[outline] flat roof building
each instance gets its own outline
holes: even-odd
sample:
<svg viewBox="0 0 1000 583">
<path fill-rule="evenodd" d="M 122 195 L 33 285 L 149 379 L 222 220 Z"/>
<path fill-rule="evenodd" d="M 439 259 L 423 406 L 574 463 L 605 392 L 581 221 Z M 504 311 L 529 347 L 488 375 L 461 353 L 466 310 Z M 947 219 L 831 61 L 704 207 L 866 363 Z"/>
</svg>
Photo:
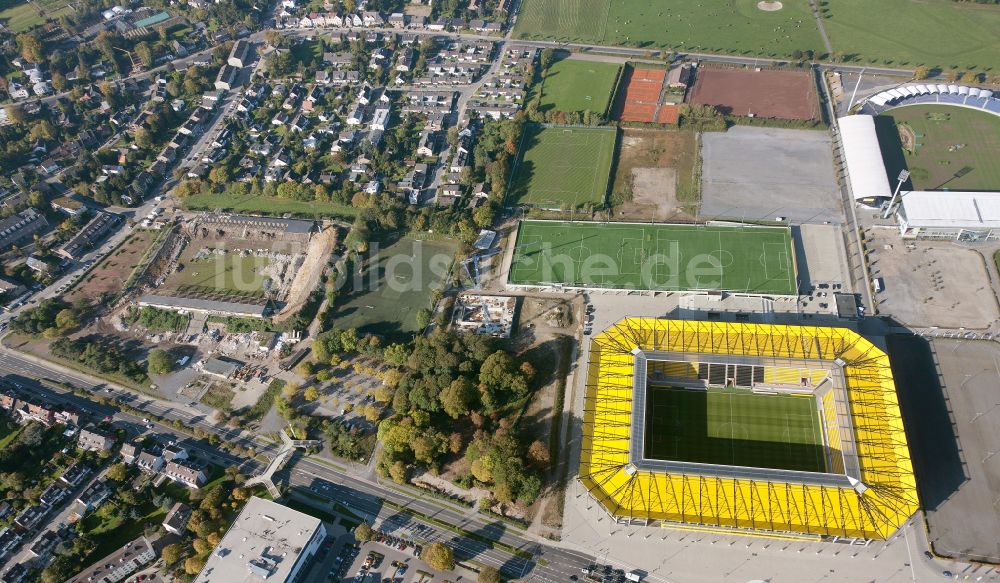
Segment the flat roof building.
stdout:
<svg viewBox="0 0 1000 583">
<path fill-rule="evenodd" d="M 34 209 L 29 208 L 7 218 L 0 220 L 0 250 L 31 240 L 33 235 L 46 227 L 48 223 L 44 216 L 39 213 Z"/>
<path fill-rule="evenodd" d="M 181 310 L 206 313 L 223 316 L 234 316 L 264 318 L 268 311 L 267 303 L 245 303 L 241 302 L 167 296 L 148 294 L 140 298 L 139 305 L 171 310 Z"/>
<path fill-rule="evenodd" d="M 210 556 L 195 583 L 284 583 L 296 580 L 302 569 L 317 551 L 327 534 L 321 520 L 274 502 L 256 497 L 252 497 Z"/>
<path fill-rule="evenodd" d="M 228 59 L 227 64 L 234 67 L 245 67 L 250 65 L 253 60 L 253 46 L 250 42 L 241 39 L 235 43 Z"/>
<path fill-rule="evenodd" d="M 905 237 L 959 240 L 966 241 L 1000 240 L 1000 192 L 911 191 L 901 193 L 901 203 L 897 211 L 897 218 L 901 234 Z"/>
</svg>

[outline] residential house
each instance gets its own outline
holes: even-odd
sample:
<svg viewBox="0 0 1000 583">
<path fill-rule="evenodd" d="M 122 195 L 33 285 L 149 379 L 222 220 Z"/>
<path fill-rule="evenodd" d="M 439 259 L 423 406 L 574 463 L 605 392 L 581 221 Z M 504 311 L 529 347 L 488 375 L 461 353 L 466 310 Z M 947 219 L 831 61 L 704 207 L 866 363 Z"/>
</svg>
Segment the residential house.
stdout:
<svg viewBox="0 0 1000 583">
<path fill-rule="evenodd" d="M 87 451 L 93 451 L 97 452 L 108 451 L 114 445 L 115 439 L 111 436 L 102 432 L 94 430 L 82 429 L 78 438 L 78 448 Z"/>
<path fill-rule="evenodd" d="M 235 67 L 246 67 L 252 64 L 254 56 L 254 48 L 252 43 L 242 39 L 235 42 L 226 64 Z"/>
<path fill-rule="evenodd" d="M 188 451 L 184 447 L 174 443 L 169 443 L 163 450 L 163 458 L 167 461 L 187 460 L 189 458 Z"/>
<path fill-rule="evenodd" d="M 183 503 L 178 502 L 173 505 L 162 523 L 162 525 L 167 532 L 178 536 L 182 536 L 186 530 L 188 521 L 192 513 L 192 509 Z"/>
<path fill-rule="evenodd" d="M 9 247 L 31 241 L 34 234 L 47 227 L 48 223 L 44 216 L 34 209 L 29 208 L 4 219 L 0 219 L 0 250 L 4 250 Z"/>
<path fill-rule="evenodd" d="M 163 456 L 143 451 L 136 458 L 136 466 L 142 471 L 147 473 L 156 474 L 163 468 L 164 463 Z"/>
<path fill-rule="evenodd" d="M 186 461 L 169 461 L 163 471 L 163 475 L 172 480 L 181 483 L 190 488 L 199 488 L 207 479 L 202 469 Z"/>
<path fill-rule="evenodd" d="M 143 452 L 141 448 L 133 444 L 128 443 L 123 445 L 120 451 L 123 463 L 129 465 L 133 464 L 136 460 Z"/>
<path fill-rule="evenodd" d="M 80 461 L 69 468 L 60 476 L 59 480 L 69 486 L 74 488 L 78 486 L 92 473 L 92 469 Z"/>
</svg>

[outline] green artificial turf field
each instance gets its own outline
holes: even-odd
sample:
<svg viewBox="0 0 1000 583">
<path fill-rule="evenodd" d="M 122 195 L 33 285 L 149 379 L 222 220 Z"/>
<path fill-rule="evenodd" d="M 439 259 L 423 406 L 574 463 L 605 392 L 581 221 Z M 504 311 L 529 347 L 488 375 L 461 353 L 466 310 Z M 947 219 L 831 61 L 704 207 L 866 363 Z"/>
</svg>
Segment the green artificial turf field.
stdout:
<svg viewBox="0 0 1000 583">
<path fill-rule="evenodd" d="M 717 389 L 699 390 L 668 388 L 650 388 L 644 441 L 645 457 L 664 460 L 791 470 L 826 472 L 820 426 L 815 399 L 811 396 L 775 395 L 755 394 L 748 390 Z"/>
<path fill-rule="evenodd" d="M 618 64 L 568 59 L 562 59 L 551 65 L 542 83 L 540 105 L 542 111 L 550 109 L 567 112 L 588 110 L 602 115 L 607 109 L 620 68 Z"/>
<path fill-rule="evenodd" d="M 580 206 L 587 203 L 600 207 L 605 200 L 616 141 L 616 130 L 612 128 L 579 128 L 547 127 L 533 125 L 525 128 L 511 180 L 510 195 L 512 203 L 551 209 Z"/>
<path fill-rule="evenodd" d="M 997 154 L 1000 150 L 1000 116 L 954 106 L 930 105 L 914 105 L 892 109 L 885 114 L 904 127 L 916 141 L 912 150 L 904 150 L 905 163 L 911 173 L 910 180 L 916 190 L 937 190 L 945 188 L 956 191 L 969 190 L 1000 190 L 1000 166 L 997 162 Z"/>
<path fill-rule="evenodd" d="M 570 42 L 647 47 L 667 47 L 679 50 L 781 56 L 791 55 L 794 50 L 824 52 L 818 29 L 808 7 L 808 0 L 783 0 L 784 8 L 776 12 L 766 12 L 756 8 L 757 0 L 730 0 L 711 2 L 696 0 L 672 0 L 668 2 L 650 2 L 646 0 L 524 0 L 514 31 L 519 38 L 553 39 Z"/>
<path fill-rule="evenodd" d="M 788 228 L 749 226 L 719 226 L 540 221 L 521 221 L 508 279 L 512 285 L 563 285 L 578 287 L 672 291 L 699 289 L 735 291 L 766 294 L 792 295 L 797 291 L 791 234 Z"/>
</svg>

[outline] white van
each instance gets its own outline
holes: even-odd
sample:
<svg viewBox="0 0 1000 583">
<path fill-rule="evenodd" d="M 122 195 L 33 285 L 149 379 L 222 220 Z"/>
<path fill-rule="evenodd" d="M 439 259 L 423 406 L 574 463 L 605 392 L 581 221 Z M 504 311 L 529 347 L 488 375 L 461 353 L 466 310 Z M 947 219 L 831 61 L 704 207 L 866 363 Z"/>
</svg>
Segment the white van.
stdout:
<svg viewBox="0 0 1000 583">
<path fill-rule="evenodd" d="M 872 282 L 874 290 L 877 293 L 884 291 L 884 283 L 883 278 L 879 277 L 873 277 Z"/>
</svg>

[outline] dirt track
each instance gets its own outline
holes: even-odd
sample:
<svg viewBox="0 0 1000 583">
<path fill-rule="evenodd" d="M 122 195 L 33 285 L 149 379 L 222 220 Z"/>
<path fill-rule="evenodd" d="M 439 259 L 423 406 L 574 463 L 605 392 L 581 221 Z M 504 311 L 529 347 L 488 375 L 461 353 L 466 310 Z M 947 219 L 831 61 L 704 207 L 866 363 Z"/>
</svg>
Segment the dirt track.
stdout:
<svg viewBox="0 0 1000 583">
<path fill-rule="evenodd" d="M 298 312 L 308 299 L 309 295 L 316 287 L 337 241 L 337 232 L 335 228 L 329 227 L 310 240 L 305 259 L 291 285 L 286 306 L 281 312 L 274 317 L 274 322 L 282 322 Z"/>
</svg>

